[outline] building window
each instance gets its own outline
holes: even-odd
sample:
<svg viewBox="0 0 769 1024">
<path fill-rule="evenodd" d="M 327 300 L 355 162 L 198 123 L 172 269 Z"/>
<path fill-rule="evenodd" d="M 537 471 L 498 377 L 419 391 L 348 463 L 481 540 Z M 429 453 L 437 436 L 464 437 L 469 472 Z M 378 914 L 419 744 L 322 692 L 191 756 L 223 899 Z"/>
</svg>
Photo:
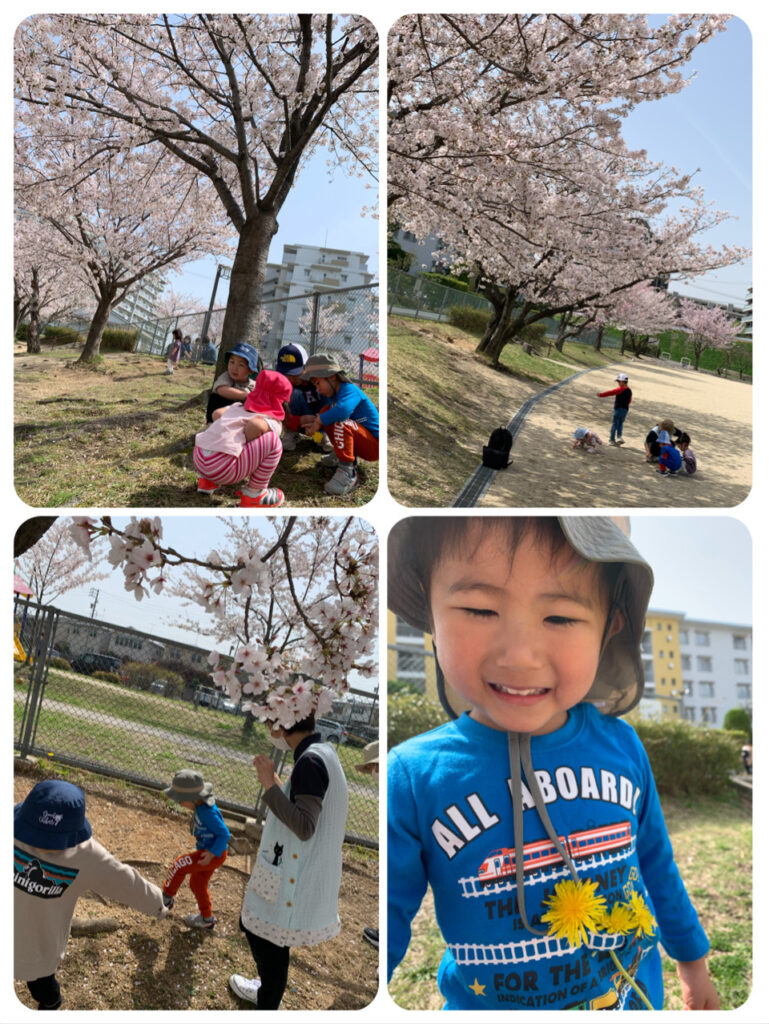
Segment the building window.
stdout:
<svg viewBox="0 0 769 1024">
<path fill-rule="evenodd" d="M 658 653 L 659 658 L 664 658 L 664 651 L 662 650 L 661 649 Z"/>
<path fill-rule="evenodd" d="M 397 676 L 399 679 L 414 680 L 424 680 L 425 676 L 425 660 L 423 651 L 409 651 L 397 650 Z"/>
<path fill-rule="evenodd" d="M 652 650 L 651 633 L 649 630 L 645 630 L 643 636 L 641 645 L 641 649 L 644 654 L 652 654 Z"/>
<path fill-rule="evenodd" d="M 749 664 L 747 659 L 737 658 L 734 661 L 734 668 L 735 674 L 741 675 L 745 675 L 749 674 Z"/>
<path fill-rule="evenodd" d="M 688 629 L 679 629 L 679 639 L 680 643 L 689 644 L 689 633 Z"/>
<path fill-rule="evenodd" d="M 669 658 L 673 659 L 674 657 L 674 653 L 673 651 L 669 651 Z"/>
<path fill-rule="evenodd" d="M 657 624 L 657 629 L 659 632 L 662 628 L 662 624 L 663 623 L 659 622 Z"/>
<path fill-rule="evenodd" d="M 700 709 L 701 715 L 701 722 L 705 724 L 716 724 L 716 707 L 703 707 Z"/>
<path fill-rule="evenodd" d="M 746 701 L 751 700 L 752 696 L 752 684 L 748 683 L 737 683 L 737 696 L 739 700 Z"/>
<path fill-rule="evenodd" d="M 700 698 L 714 698 L 714 682 L 710 681 L 700 681 L 698 684 L 698 694 Z"/>
<path fill-rule="evenodd" d="M 686 706 L 681 709 L 681 716 L 685 721 L 695 722 L 695 709 L 692 707 L 686 707 Z"/>
<path fill-rule="evenodd" d="M 682 680 L 683 696 L 692 696 L 693 692 L 693 684 L 691 680 Z"/>
<path fill-rule="evenodd" d="M 743 635 L 733 634 L 733 649 L 740 650 L 747 650 L 747 638 Z"/>
<path fill-rule="evenodd" d="M 709 631 L 695 630 L 695 646 L 710 646 L 710 636 Z"/>
<path fill-rule="evenodd" d="M 655 680 L 653 664 L 651 660 L 643 659 L 644 677 L 645 682 L 653 684 Z"/>
<path fill-rule="evenodd" d="M 684 671 L 691 671 L 691 656 L 687 654 L 681 656 L 681 666 Z"/>
<path fill-rule="evenodd" d="M 696 663 L 698 672 L 712 672 L 712 657 L 708 656 L 697 656 Z"/>
</svg>

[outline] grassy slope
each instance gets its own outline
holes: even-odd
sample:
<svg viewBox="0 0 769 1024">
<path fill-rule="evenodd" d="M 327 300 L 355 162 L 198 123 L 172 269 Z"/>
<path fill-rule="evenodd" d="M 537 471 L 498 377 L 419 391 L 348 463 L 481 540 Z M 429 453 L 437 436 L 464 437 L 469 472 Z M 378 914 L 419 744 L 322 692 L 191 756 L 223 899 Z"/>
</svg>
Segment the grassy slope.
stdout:
<svg viewBox="0 0 769 1024">
<path fill-rule="evenodd" d="M 523 399 L 590 366 L 602 367 L 616 358 L 579 345 L 566 344 L 562 355 L 553 349 L 550 358 L 526 354 L 519 345 L 507 346 L 502 354 L 502 370 L 494 370 L 474 353 L 477 339 L 452 325 L 402 317 L 391 317 L 388 335 L 388 416 L 389 488 L 394 498 L 404 504 L 419 506 L 445 506 L 451 503 L 466 479 L 477 466 L 491 428 L 509 421 Z"/>
</svg>

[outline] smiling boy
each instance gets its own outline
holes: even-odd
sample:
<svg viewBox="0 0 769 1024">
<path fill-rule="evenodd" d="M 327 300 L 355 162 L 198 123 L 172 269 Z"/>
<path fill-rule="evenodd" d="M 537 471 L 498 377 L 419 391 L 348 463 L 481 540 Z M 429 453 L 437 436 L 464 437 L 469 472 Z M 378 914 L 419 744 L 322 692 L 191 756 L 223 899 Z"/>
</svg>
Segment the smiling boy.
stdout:
<svg viewBox="0 0 769 1024">
<path fill-rule="evenodd" d="M 440 698 L 456 720 L 394 748 L 388 766 L 389 803 L 388 882 L 390 972 L 408 948 L 410 924 L 429 883 L 433 890 L 437 920 L 447 944 L 437 979 L 448 1009 L 621 1009 L 662 1008 L 663 995 L 658 940 L 677 961 L 686 1007 L 699 1009 L 718 1008 L 718 999 L 704 963 L 709 944 L 677 872 L 647 757 L 633 730 L 615 717 L 636 705 L 644 689 L 639 647 L 652 583 L 652 571 L 609 517 L 528 518 L 426 517 L 405 520 L 392 529 L 389 542 L 389 607 L 412 625 L 433 633 Z M 565 880 L 597 911 L 584 928 L 585 945 L 574 939 L 576 922 L 563 932 L 547 927 Z M 624 978 L 611 954 L 617 957 L 631 981 Z"/>
</svg>

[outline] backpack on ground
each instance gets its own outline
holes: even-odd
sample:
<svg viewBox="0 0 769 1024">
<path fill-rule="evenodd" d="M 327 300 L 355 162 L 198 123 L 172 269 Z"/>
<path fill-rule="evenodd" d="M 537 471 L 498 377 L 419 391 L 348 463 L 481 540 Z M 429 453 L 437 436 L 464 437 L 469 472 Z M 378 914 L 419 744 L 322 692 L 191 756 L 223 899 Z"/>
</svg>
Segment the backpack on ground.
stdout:
<svg viewBox="0 0 769 1024">
<path fill-rule="evenodd" d="M 513 441 L 512 433 L 506 427 L 500 427 L 491 432 L 488 445 L 483 447 L 483 456 L 482 461 L 484 466 L 497 470 L 507 468 L 510 464 L 509 455 Z"/>
</svg>

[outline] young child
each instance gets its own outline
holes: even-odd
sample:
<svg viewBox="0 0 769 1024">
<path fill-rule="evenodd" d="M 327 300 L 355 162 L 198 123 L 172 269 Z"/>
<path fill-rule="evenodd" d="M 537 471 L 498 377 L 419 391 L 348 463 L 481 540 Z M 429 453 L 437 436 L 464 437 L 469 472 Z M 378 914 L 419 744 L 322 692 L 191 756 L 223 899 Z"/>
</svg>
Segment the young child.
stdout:
<svg viewBox="0 0 769 1024">
<path fill-rule="evenodd" d="M 595 432 L 579 426 L 574 432 L 573 437 L 573 448 L 585 450 L 591 454 L 595 454 L 597 446 L 601 446 L 603 443 L 601 439 Z"/>
<path fill-rule="evenodd" d="M 65 953 L 72 919 L 79 896 L 91 890 L 109 899 L 121 902 L 150 916 L 161 918 L 167 915 L 160 889 L 145 879 L 133 868 L 121 863 L 92 837 L 92 828 L 85 814 L 85 795 L 79 787 L 67 782 L 53 779 L 36 783 L 24 801 L 14 807 L 14 977 L 25 981 L 40 1010 L 58 1010 L 63 1002 L 56 972 Z"/>
<path fill-rule="evenodd" d="M 597 393 L 597 397 L 605 397 L 614 396 L 615 400 L 610 435 L 610 444 L 617 446 L 624 444 L 623 436 L 623 426 L 629 410 L 629 406 L 632 400 L 632 391 L 629 387 L 627 374 L 619 373 L 616 378 L 619 388 Z"/>
<path fill-rule="evenodd" d="M 264 508 L 281 506 L 285 497 L 281 489 L 267 487 L 282 454 L 280 434 L 285 412 L 284 404 L 290 399 L 291 386 L 286 377 L 276 371 L 262 370 L 244 403 L 237 402 L 214 411 L 212 425 L 196 435 L 192 461 L 199 473 L 197 488 L 200 493 L 213 494 L 219 486 L 246 480 L 242 490 L 238 492 L 241 507 Z"/>
<path fill-rule="evenodd" d="M 172 342 L 167 353 L 167 368 L 164 375 L 172 375 L 180 360 L 183 340 L 182 332 L 180 328 L 175 328 L 172 333 Z"/>
<path fill-rule="evenodd" d="M 206 415 L 206 423 L 212 423 L 214 411 L 237 402 L 242 404 L 254 388 L 254 382 L 251 378 L 251 374 L 258 374 L 258 354 L 255 348 L 247 343 L 239 342 L 230 350 L 228 357 L 227 370 L 214 381 L 207 404 Z"/>
<path fill-rule="evenodd" d="M 284 451 L 294 451 L 300 436 L 301 416 L 317 415 L 327 403 L 310 381 L 303 379 L 302 374 L 307 358 L 306 350 L 300 345 L 288 344 L 278 351 L 275 369 L 288 377 L 292 386 L 292 392 L 285 423 L 285 430 L 282 440 Z"/>
<path fill-rule="evenodd" d="M 671 476 L 677 474 L 682 466 L 682 456 L 672 441 L 667 431 L 662 430 L 658 437 L 658 443 L 660 448 L 657 472 L 665 476 Z"/>
<path fill-rule="evenodd" d="M 189 875 L 191 889 L 199 906 L 199 913 L 186 915 L 185 921 L 190 927 L 212 930 L 216 922 L 213 912 L 208 883 L 215 870 L 223 864 L 226 859 L 230 833 L 214 800 L 212 783 L 204 783 L 201 773 L 187 769 L 175 773 L 171 786 L 163 790 L 168 797 L 194 813 L 192 831 L 196 841 L 196 851 L 178 856 L 170 867 L 164 883 L 162 897 L 164 905 L 170 910 L 174 905 L 174 898 L 185 877 Z"/>
<path fill-rule="evenodd" d="M 690 446 L 691 442 L 690 436 L 686 432 L 682 432 L 676 442 L 675 442 L 680 451 L 682 459 L 682 468 L 687 475 L 691 475 L 695 473 L 697 469 L 696 457 Z"/>
<path fill-rule="evenodd" d="M 658 462 L 660 451 L 659 436 L 662 431 L 666 431 L 672 436 L 676 430 L 673 421 L 669 419 L 663 419 L 657 423 L 648 432 L 645 440 L 646 462 Z"/>
<path fill-rule="evenodd" d="M 639 703 L 644 687 L 640 647 L 653 579 L 649 566 L 610 517 L 422 517 L 403 520 L 391 530 L 388 546 L 389 608 L 412 626 L 433 634 L 439 695 L 453 717 L 462 705 L 470 713 L 393 748 L 388 765 L 389 971 L 402 959 L 410 939 L 410 924 L 430 883 L 437 919 L 447 945 L 437 978 L 448 1009 L 641 1009 L 635 989 L 624 980 L 607 951 L 611 948 L 656 1010 L 663 1006 L 662 974 L 658 940 L 677 962 L 687 1009 L 718 1008 L 718 999 L 704 962 L 709 946 L 676 868 L 647 756 L 633 729 L 618 718 Z"/>
<path fill-rule="evenodd" d="M 324 486 L 325 493 L 342 496 L 358 486 L 357 457 L 370 461 L 378 461 L 379 439 L 379 419 L 377 409 L 361 389 L 351 382 L 336 360 L 327 354 L 319 353 L 309 357 L 305 364 L 302 377 L 311 382 L 327 403 L 319 414 L 302 416 L 299 423 L 309 436 L 323 430 L 331 442 L 334 450 L 321 458 L 322 465 L 337 467 L 335 475 Z"/>
</svg>

